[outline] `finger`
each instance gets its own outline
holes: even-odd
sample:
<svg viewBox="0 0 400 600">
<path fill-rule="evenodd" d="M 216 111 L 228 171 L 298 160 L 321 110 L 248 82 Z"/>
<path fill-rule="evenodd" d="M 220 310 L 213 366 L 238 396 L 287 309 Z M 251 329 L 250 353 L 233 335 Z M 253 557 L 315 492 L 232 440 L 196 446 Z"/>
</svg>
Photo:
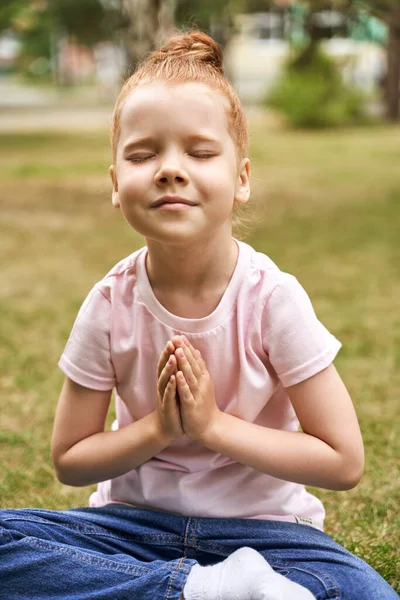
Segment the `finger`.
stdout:
<svg viewBox="0 0 400 600">
<path fill-rule="evenodd" d="M 169 358 L 169 354 L 167 348 L 168 347 L 165 347 L 160 356 L 157 366 L 157 378 L 159 378 L 164 367 Z"/>
<path fill-rule="evenodd" d="M 185 341 L 185 345 L 183 349 L 185 353 L 187 359 L 192 368 L 192 370 L 197 379 L 202 373 L 201 363 L 200 365 L 199 360 L 200 352 L 194 348 L 187 339 L 188 338 L 184 337 Z"/>
<path fill-rule="evenodd" d="M 189 402 L 194 402 L 194 397 L 184 375 L 182 371 L 178 371 L 176 375 L 176 383 L 179 395 L 179 398 L 182 403 Z"/>
<path fill-rule="evenodd" d="M 196 376 L 192 369 L 192 367 L 189 361 L 183 348 L 178 348 L 175 352 L 175 357 L 176 355 L 178 365 L 178 369 L 182 371 L 186 381 L 190 388 L 193 393 L 196 393 L 198 386 L 198 381 Z"/>
<path fill-rule="evenodd" d="M 195 357 L 199 354 L 200 354 L 199 352 L 187 338 L 186 336 L 183 336 L 184 344 L 185 347 L 190 351 L 193 356 L 194 357 Z"/>
<path fill-rule="evenodd" d="M 160 358 L 157 367 L 157 377 L 159 378 L 163 369 L 165 366 L 170 356 L 174 353 L 175 349 L 174 344 L 170 341 L 168 341 L 165 347 L 160 356 Z"/>
<path fill-rule="evenodd" d="M 202 371 L 207 370 L 206 364 L 202 356 L 200 351 L 193 346 L 186 337 L 187 336 L 183 336 L 185 343 L 190 349 L 200 367 Z"/>
<path fill-rule="evenodd" d="M 207 372 L 207 366 L 202 356 L 200 351 L 196 350 L 196 355 L 198 364 L 202 373 L 205 374 L 203 373 Z"/>
<path fill-rule="evenodd" d="M 178 348 L 179 347 L 183 347 L 184 343 L 184 336 L 176 335 L 171 339 L 172 344 L 174 345 L 174 349 Z"/>
<path fill-rule="evenodd" d="M 173 399 L 175 399 L 176 395 L 176 379 L 175 375 L 171 375 L 166 385 L 165 390 L 163 397 L 163 404 L 165 407 L 165 404 Z"/>
<path fill-rule="evenodd" d="M 163 398 L 167 384 L 172 374 L 176 371 L 177 365 L 176 357 L 173 355 L 171 355 L 161 373 L 158 382 L 158 389 L 160 398 Z"/>
</svg>

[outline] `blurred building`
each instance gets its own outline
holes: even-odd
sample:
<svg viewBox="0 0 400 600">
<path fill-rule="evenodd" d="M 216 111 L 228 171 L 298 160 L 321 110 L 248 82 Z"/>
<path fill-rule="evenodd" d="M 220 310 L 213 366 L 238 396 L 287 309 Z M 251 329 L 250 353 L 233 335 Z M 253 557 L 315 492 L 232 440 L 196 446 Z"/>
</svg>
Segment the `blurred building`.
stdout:
<svg viewBox="0 0 400 600">
<path fill-rule="evenodd" d="M 20 49 L 20 45 L 16 35 L 11 32 L 6 32 L 0 36 L 0 74 L 8 73 L 12 71 L 14 67 L 16 59 L 18 55 Z"/>
<path fill-rule="evenodd" d="M 76 43 L 71 39 L 64 38 L 60 40 L 58 52 L 58 73 L 59 83 L 77 85 L 91 83 L 97 83 L 103 92 L 105 97 L 109 94 L 111 95 L 115 93 L 116 88 L 119 84 L 124 65 L 124 53 L 117 45 L 111 42 L 103 42 L 95 44 L 92 48 L 85 47 Z"/>
<path fill-rule="evenodd" d="M 226 61 L 229 73 L 243 101 L 249 103 L 259 103 L 280 74 L 291 48 L 306 41 L 306 34 L 304 30 L 304 16 L 302 7 L 289 6 L 285 8 L 264 13 L 244 14 L 237 15 L 234 20 L 234 34 L 226 49 Z M 341 69 L 344 79 L 366 91 L 374 90 L 381 81 L 386 69 L 386 59 L 383 45 L 387 34 L 385 25 L 377 20 L 363 15 L 355 22 L 347 22 L 346 16 L 336 11 L 322 11 L 315 15 L 318 26 L 322 28 L 326 37 L 320 44 L 326 53 L 336 59 Z"/>
<path fill-rule="evenodd" d="M 58 83 L 65 84 L 81 84 L 89 81 L 94 80 L 96 69 L 94 54 L 92 49 L 79 45 L 66 36 L 58 40 L 58 55 L 57 59 L 58 65 Z"/>
</svg>

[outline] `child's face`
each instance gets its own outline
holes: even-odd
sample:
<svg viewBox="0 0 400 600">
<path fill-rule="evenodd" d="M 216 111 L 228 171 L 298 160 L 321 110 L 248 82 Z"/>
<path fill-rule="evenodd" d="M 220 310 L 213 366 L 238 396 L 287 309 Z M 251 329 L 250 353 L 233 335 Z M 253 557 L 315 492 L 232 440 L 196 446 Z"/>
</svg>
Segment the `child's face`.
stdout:
<svg viewBox="0 0 400 600">
<path fill-rule="evenodd" d="M 247 158 L 238 163 L 236 149 L 228 129 L 228 119 L 224 98 L 203 84 L 191 83 L 172 85 L 153 83 L 136 88 L 126 101 L 121 112 L 120 132 L 115 163 L 110 169 L 113 185 L 113 204 L 121 209 L 128 223 L 146 238 L 169 244 L 185 243 L 210 237 L 223 230 L 231 232 L 231 223 L 234 204 L 247 202 L 249 195 L 249 162 Z"/>
</svg>

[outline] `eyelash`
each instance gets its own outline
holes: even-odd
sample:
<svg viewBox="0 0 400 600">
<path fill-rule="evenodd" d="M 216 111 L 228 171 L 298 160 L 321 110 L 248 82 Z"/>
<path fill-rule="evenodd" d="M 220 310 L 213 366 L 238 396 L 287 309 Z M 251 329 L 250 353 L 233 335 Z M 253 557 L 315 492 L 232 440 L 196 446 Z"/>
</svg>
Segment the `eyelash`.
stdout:
<svg viewBox="0 0 400 600">
<path fill-rule="evenodd" d="M 190 157 L 197 158 L 203 160 L 209 159 L 214 157 L 215 155 L 211 153 L 193 153 L 189 154 Z M 129 161 L 135 163 L 142 163 L 152 158 L 153 158 L 154 155 L 148 155 L 150 156 L 146 156 L 140 157 L 141 156 L 135 157 L 135 156 L 128 158 Z"/>
<path fill-rule="evenodd" d="M 213 157 L 215 155 L 211 153 L 194 153 L 189 155 L 195 158 L 204 159 L 208 159 Z"/>
<path fill-rule="evenodd" d="M 138 157 L 131 157 L 127 159 L 131 162 L 138 163 L 144 162 L 148 160 L 154 156 L 152 155 L 148 155 L 150 156 Z"/>
</svg>

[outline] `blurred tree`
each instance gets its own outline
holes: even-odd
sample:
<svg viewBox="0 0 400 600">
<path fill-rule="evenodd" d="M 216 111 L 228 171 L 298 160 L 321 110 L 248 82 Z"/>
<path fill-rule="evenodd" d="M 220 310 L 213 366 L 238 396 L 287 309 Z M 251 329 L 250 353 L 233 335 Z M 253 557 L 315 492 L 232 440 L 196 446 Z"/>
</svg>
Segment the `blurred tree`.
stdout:
<svg viewBox="0 0 400 600">
<path fill-rule="evenodd" d="M 41 75 L 47 76 L 44 67 L 46 61 L 50 65 L 54 83 L 59 83 L 58 63 L 59 47 L 61 40 L 71 39 L 79 44 L 90 47 L 101 41 L 114 39 L 116 32 L 123 26 L 120 7 L 103 0 L 3 0 L 0 9 L 0 30 L 11 29 L 17 33 L 21 42 L 22 49 L 19 61 L 20 68 L 29 74 L 31 65 L 40 66 Z M 38 75 L 39 71 L 35 68 L 34 72 Z"/>
<path fill-rule="evenodd" d="M 354 0 L 355 4 L 364 8 L 382 20 L 387 24 L 389 33 L 387 47 L 387 74 L 385 84 L 386 114 L 390 120 L 395 121 L 400 120 L 400 0 Z"/>
<path fill-rule="evenodd" d="M 111 3 L 99 0 L 2 0 L 0 8 L 0 31 L 11 28 L 17 31 L 27 29 L 34 21 L 34 17 L 47 18 L 58 28 L 63 30 L 74 36 L 79 43 L 90 46 L 99 41 L 111 38 L 115 30 L 121 23 L 120 10 Z"/>
<path fill-rule="evenodd" d="M 56 80 L 56 75 L 55 68 L 57 65 L 56 61 L 52 64 L 52 55 L 53 51 L 51 34 L 52 28 L 51 18 L 48 11 L 31 11 L 25 10 L 16 23 L 18 30 L 18 35 L 21 46 L 21 50 L 17 61 L 18 69 L 22 71 L 26 76 L 46 80 L 52 77 Z M 53 73 L 52 65 L 54 69 Z"/>
<path fill-rule="evenodd" d="M 336 26 L 335 29 L 346 30 L 346 20 L 344 16 L 351 8 L 351 4 L 352 0 L 309 0 L 304 16 L 304 27 L 308 38 L 308 42 L 298 57 L 296 62 L 293 66 L 294 68 L 298 67 L 299 69 L 306 68 L 314 62 L 319 45 L 321 40 L 332 36 L 333 28 L 329 17 L 322 18 L 321 15 L 334 11 L 339 15 L 343 15 L 343 21 Z"/>
<path fill-rule="evenodd" d="M 36 69 L 40 64 L 40 74 L 48 76 L 50 69 L 51 47 L 50 37 L 51 21 L 46 2 L 33 2 L 29 0 L 3 0 L 0 10 L 0 32 L 7 30 L 11 30 L 17 34 L 21 45 L 22 50 L 18 58 L 18 67 L 28 75 L 32 75 L 36 73 L 35 69 L 31 72 L 29 66 L 37 61 L 35 65 Z"/>
<path fill-rule="evenodd" d="M 320 40 L 326 37 L 330 37 L 330 26 L 324 27 L 321 18 L 321 14 L 331 11 L 335 11 L 346 18 L 343 22 L 343 34 L 346 29 L 346 21 L 348 17 L 356 20 L 360 10 L 366 11 L 371 15 L 375 16 L 387 24 L 389 33 L 389 37 L 387 45 L 387 75 L 384 83 L 386 111 L 388 119 L 396 121 L 400 116 L 400 0 L 309 0 L 298 4 L 308 7 L 305 13 L 304 27 L 308 37 L 308 42 L 303 50 L 299 55 L 294 68 L 305 69 L 314 62 Z M 277 3 L 286 1 L 294 4 L 297 0 L 276 0 Z"/>
<path fill-rule="evenodd" d="M 13 27 L 13 24 L 16 17 L 19 14 L 29 5 L 29 0 L 3 0 L 0 6 L 0 32 Z"/>
<path fill-rule="evenodd" d="M 177 26 L 187 28 L 191 26 L 196 27 L 205 32 L 213 36 L 220 45 L 224 47 L 226 39 L 229 35 L 228 30 L 230 22 L 229 16 L 229 3 L 225 0 L 177 0 L 175 16 Z"/>
<path fill-rule="evenodd" d="M 125 20 L 126 42 L 126 46 L 130 65 L 130 69 L 133 69 L 146 53 L 157 46 L 161 40 L 169 34 L 173 32 L 176 0 L 120 0 L 122 13 Z"/>
<path fill-rule="evenodd" d="M 113 38 L 117 29 L 121 26 L 122 20 L 118 8 L 111 3 L 103 2 L 99 0 L 47 0 L 41 4 L 45 4 L 55 26 L 67 32 L 75 38 L 78 43 L 91 47 L 98 42 L 111 39 Z"/>
<path fill-rule="evenodd" d="M 208 33 L 224 48 L 229 39 L 232 34 L 233 26 L 233 15 L 240 12 L 253 12 L 253 7 L 249 5 L 254 3 L 255 0 L 178 0 L 176 8 L 176 21 L 177 25 L 186 27 L 192 25 Z M 270 2 L 267 0 L 257 0 L 261 10 L 266 10 Z"/>
</svg>

